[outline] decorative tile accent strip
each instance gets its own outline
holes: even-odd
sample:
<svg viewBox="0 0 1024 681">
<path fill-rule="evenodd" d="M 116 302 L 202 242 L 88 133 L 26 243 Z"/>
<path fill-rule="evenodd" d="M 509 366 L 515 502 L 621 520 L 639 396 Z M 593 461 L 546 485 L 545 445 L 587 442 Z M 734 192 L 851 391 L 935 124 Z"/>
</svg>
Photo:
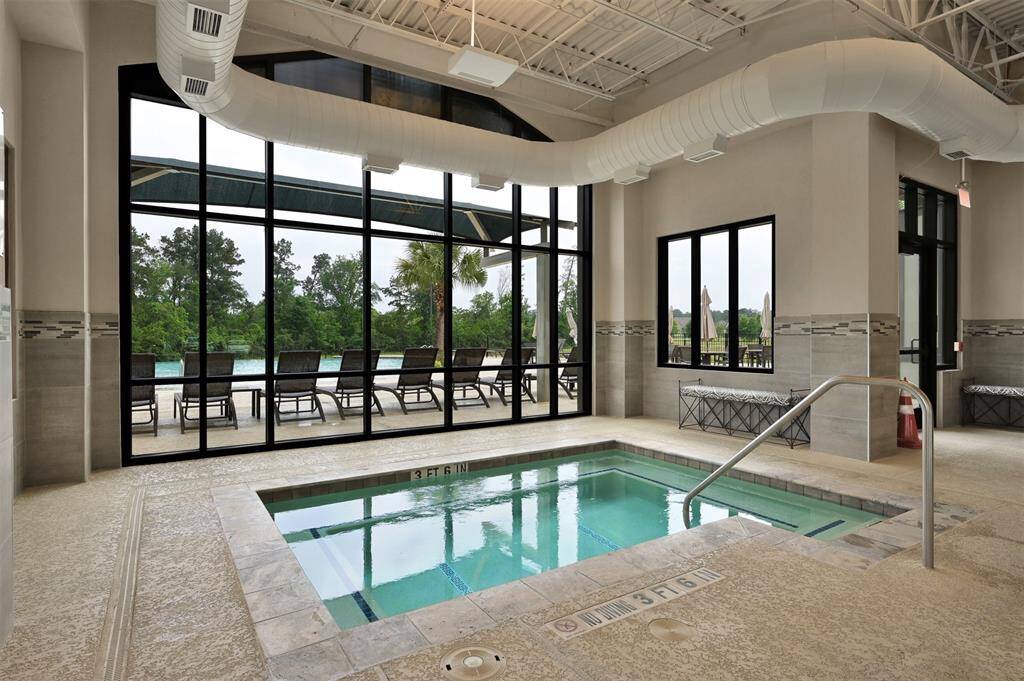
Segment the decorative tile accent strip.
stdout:
<svg viewBox="0 0 1024 681">
<path fill-rule="evenodd" d="M 542 461 L 582 454 L 614 449 L 710 473 L 717 468 L 717 464 L 685 456 L 673 454 L 616 440 L 601 440 L 588 444 L 568 445 L 551 449 L 538 450 L 517 455 L 468 461 L 469 472 Z M 309 476 L 308 480 L 297 481 L 292 485 L 281 486 L 278 480 L 270 480 L 265 488 L 258 483 L 253 483 L 253 488 L 262 503 L 290 500 L 393 484 L 409 479 L 410 470 L 400 470 L 392 473 L 340 479 L 334 479 L 328 474 Z M 725 476 L 760 485 L 784 490 L 796 494 L 858 508 L 890 517 L 903 513 L 914 506 L 913 499 L 901 497 L 897 504 L 891 494 L 886 500 L 858 498 L 813 485 L 796 483 L 791 480 L 752 473 L 734 468 L 727 472 Z"/>
<path fill-rule="evenodd" d="M 654 321 L 648 320 L 628 320 L 626 321 L 597 321 L 595 324 L 595 332 L 598 335 L 615 336 L 650 336 L 656 334 L 656 326 Z"/>
<path fill-rule="evenodd" d="M 990 337 L 1009 336 L 1024 336 L 1024 319 L 1007 319 L 1003 320 L 964 320 L 965 336 L 986 336 Z"/>
<path fill-rule="evenodd" d="M 89 329 L 91 338 L 114 337 L 118 337 L 119 333 L 119 316 L 115 313 L 92 313 L 89 317 Z"/>
<path fill-rule="evenodd" d="M 870 322 L 870 334 L 873 336 L 898 336 L 900 328 L 899 318 L 894 315 L 887 315 L 881 316 L 872 314 Z"/>
<path fill-rule="evenodd" d="M 868 335 L 868 321 L 866 316 L 838 315 L 815 315 L 812 319 L 812 335 L 846 336 L 857 335 Z"/>
<path fill-rule="evenodd" d="M 118 315 L 109 313 L 98 313 L 94 315 L 79 311 L 68 312 L 58 311 L 20 311 L 18 326 L 19 337 L 26 340 L 37 339 L 76 339 L 83 340 L 87 337 L 117 337 L 119 333 Z"/>
<path fill-rule="evenodd" d="M 810 317 L 785 317 L 777 316 L 775 319 L 774 331 L 776 336 L 802 336 L 811 334 L 812 325 Z"/>
<path fill-rule="evenodd" d="M 88 332 L 88 313 L 80 311 L 68 312 L 56 311 L 30 311 L 24 310 L 19 312 L 19 336 L 23 339 L 71 339 L 84 338 Z"/>
</svg>

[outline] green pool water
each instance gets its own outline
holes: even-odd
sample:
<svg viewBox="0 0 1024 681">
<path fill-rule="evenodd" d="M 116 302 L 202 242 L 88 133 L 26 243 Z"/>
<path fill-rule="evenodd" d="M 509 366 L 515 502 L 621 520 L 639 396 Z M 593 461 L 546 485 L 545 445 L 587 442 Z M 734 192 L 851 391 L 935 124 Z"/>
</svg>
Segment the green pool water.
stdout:
<svg viewBox="0 0 1024 681">
<path fill-rule="evenodd" d="M 339 626 L 349 628 L 477 591 L 684 530 L 682 499 L 707 473 L 619 451 L 604 452 L 412 482 L 266 504 L 277 525 Z M 696 521 L 702 523 L 738 515 L 819 539 L 830 539 L 881 520 L 879 515 L 725 477 L 708 488 L 692 505 Z"/>
</svg>

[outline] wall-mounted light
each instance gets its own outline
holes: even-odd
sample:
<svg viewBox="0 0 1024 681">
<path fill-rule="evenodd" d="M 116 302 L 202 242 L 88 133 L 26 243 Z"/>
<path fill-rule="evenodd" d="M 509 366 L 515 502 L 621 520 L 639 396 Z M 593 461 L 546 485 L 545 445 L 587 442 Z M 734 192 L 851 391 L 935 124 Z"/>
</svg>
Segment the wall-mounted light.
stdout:
<svg viewBox="0 0 1024 681">
<path fill-rule="evenodd" d="M 956 184 L 959 203 L 962 207 L 971 208 L 970 189 L 969 183 L 966 180 L 966 159 L 961 159 L 961 181 Z"/>
</svg>

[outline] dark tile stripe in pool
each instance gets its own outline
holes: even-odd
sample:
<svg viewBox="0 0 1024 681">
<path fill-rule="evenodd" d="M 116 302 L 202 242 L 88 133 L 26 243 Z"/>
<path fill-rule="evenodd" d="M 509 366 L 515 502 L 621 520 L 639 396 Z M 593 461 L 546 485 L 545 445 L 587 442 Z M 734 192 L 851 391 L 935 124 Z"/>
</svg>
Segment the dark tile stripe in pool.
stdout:
<svg viewBox="0 0 1024 681">
<path fill-rule="evenodd" d="M 350 594 L 357 605 L 368 622 L 373 622 L 379 619 L 377 615 L 359 590 L 355 590 Z M 309 533 L 316 539 L 320 539 L 322 535 L 318 529 L 312 528 Z"/>
<path fill-rule="evenodd" d="M 748 510 L 739 506 L 734 503 L 727 503 L 703 494 L 696 497 L 699 499 L 704 499 L 713 503 L 732 508 L 736 510 L 768 521 L 772 523 L 778 523 L 795 529 L 798 526 L 783 520 Z M 617 468 L 603 469 L 601 472 L 613 471 L 671 489 L 686 493 L 690 490 L 683 488 L 632 472 Z"/>
<path fill-rule="evenodd" d="M 812 537 L 820 533 L 831 529 L 837 527 L 846 521 L 839 519 L 817 528 L 805 534 L 808 537 Z"/>
</svg>

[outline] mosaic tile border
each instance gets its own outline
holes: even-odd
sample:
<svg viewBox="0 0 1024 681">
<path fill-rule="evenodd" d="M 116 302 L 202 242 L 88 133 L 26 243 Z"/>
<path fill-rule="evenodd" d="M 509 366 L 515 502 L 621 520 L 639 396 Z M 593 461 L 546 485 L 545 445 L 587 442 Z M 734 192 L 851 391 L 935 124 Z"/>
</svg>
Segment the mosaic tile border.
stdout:
<svg viewBox="0 0 1024 681">
<path fill-rule="evenodd" d="M 119 337 L 119 322 L 117 314 L 55 311 L 29 311 L 23 310 L 18 312 L 18 336 L 24 340 L 45 339 L 82 340 L 86 338 Z"/>
<path fill-rule="evenodd" d="M 673 454 L 616 440 L 608 440 L 584 445 L 572 445 L 508 456 L 468 461 L 468 473 L 508 466 L 526 464 L 612 449 L 616 449 L 657 460 L 710 473 L 721 465 L 696 458 Z M 727 471 L 726 476 L 747 482 L 891 517 L 905 512 L 915 507 L 915 498 L 907 497 L 898 503 L 890 496 L 889 500 L 863 498 L 832 489 L 795 482 L 789 479 L 757 474 L 736 468 Z M 255 490 L 263 503 L 299 499 L 311 496 L 351 491 L 408 481 L 412 472 L 421 468 L 417 467 L 376 475 L 359 476 L 329 481 L 320 480 Z"/>
<path fill-rule="evenodd" d="M 333 480 L 325 473 L 231 485 L 211 490 L 226 542 L 234 562 L 256 634 L 274 676 L 284 678 L 317 670 L 334 679 L 496 626 L 510 617 L 529 617 L 556 604 L 597 604 L 607 598 L 608 587 L 628 585 L 634 577 L 676 574 L 681 566 L 708 567 L 716 551 L 738 542 L 750 540 L 842 569 L 863 570 L 920 542 L 920 512 L 914 497 L 878 492 L 874 501 L 788 480 L 733 470 L 729 476 L 887 515 L 887 519 L 829 542 L 794 534 L 740 517 L 731 517 L 625 549 L 617 550 L 514 582 L 343 631 L 338 628 L 264 506 L 264 500 L 301 498 L 307 493 L 354 490 L 407 479 L 419 467 Z M 613 448 L 710 472 L 719 465 L 611 439 L 464 462 L 470 471 L 558 458 Z M 964 507 L 936 504 L 936 532 L 941 532 L 975 515 Z M 503 588 L 519 592 L 515 599 L 496 595 Z"/>
<path fill-rule="evenodd" d="M 1000 320 L 963 320 L 965 336 L 982 337 L 1024 337 L 1024 319 L 1002 319 Z"/>
<path fill-rule="evenodd" d="M 812 323 L 810 317 L 795 316 L 777 316 L 775 319 L 775 326 L 774 330 L 776 336 L 803 336 L 810 335 L 812 330 Z"/>
<path fill-rule="evenodd" d="M 119 336 L 119 315 L 115 313 L 94 313 L 89 315 L 89 330 L 91 338 L 102 338 L 111 337 L 115 338 Z"/>
<path fill-rule="evenodd" d="M 656 332 L 656 326 L 654 321 L 650 320 L 632 320 L 628 321 L 599 321 L 595 322 L 595 334 L 601 336 L 653 336 Z"/>
</svg>

